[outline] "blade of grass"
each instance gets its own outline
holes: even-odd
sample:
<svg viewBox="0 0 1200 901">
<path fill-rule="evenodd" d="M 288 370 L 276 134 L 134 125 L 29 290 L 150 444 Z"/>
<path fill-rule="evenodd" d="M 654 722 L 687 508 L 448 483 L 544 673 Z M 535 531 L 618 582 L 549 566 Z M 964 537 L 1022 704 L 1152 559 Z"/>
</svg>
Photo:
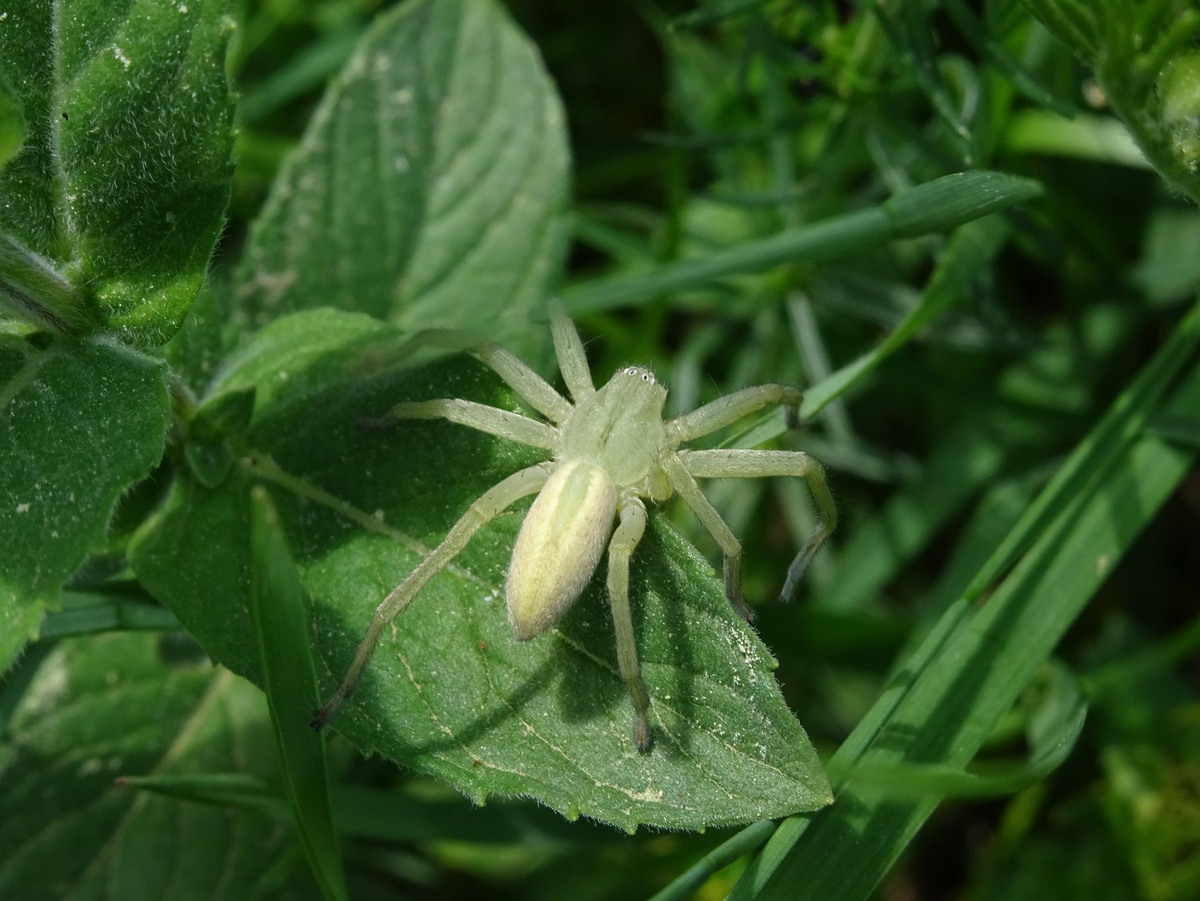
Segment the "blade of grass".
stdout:
<svg viewBox="0 0 1200 901">
<path fill-rule="evenodd" d="M 895 195 L 883 204 L 743 243 L 703 256 L 683 259 L 648 273 L 605 278 L 571 286 L 562 295 L 569 312 L 575 315 L 642 303 L 659 295 L 699 288 L 730 276 L 758 272 L 782 264 L 795 264 L 836 257 L 875 246 L 884 241 L 946 231 L 1039 195 L 1042 189 L 1038 182 L 992 171 L 971 171 L 944 176 Z"/>
<path fill-rule="evenodd" d="M 1167 342 L 1128 388 L 1120 394 L 1103 418 L 1076 449 L 964 592 L 964 597 L 970 600 L 978 599 L 1030 544 L 1052 518 L 1060 513 L 1067 502 L 1081 502 L 1083 488 L 1095 473 L 1111 466 L 1144 431 L 1156 412 L 1158 401 L 1200 345 L 1200 301 L 1182 319 Z"/>
<path fill-rule="evenodd" d="M 903 762 L 852 767 L 841 784 L 847 789 L 858 794 L 896 800 L 917 800 L 925 798 L 984 798 L 1015 794 L 1046 778 L 1064 762 L 1075 746 L 1086 722 L 1087 704 L 1078 679 L 1064 665 L 1054 665 L 1047 668 L 1047 691 L 1030 716 L 1028 730 L 1029 757 L 1026 761 L 1007 763 L 989 761 L 968 769 L 952 765 Z"/>
<path fill-rule="evenodd" d="M 876 348 L 836 371 L 807 390 L 799 411 L 801 420 L 810 419 L 850 389 L 888 357 L 901 348 L 960 299 L 973 279 L 994 260 L 1006 241 L 1009 229 L 1001 216 L 989 216 L 966 224 L 955 230 L 948 242 L 919 302 L 888 337 Z"/>
<path fill-rule="evenodd" d="M 407 792 L 354 785 L 342 785 L 331 788 L 330 804 L 337 833 L 380 842 L 401 843 L 452 841 L 486 844 L 561 845 L 616 838 L 611 830 L 583 822 L 571 823 L 550 811 L 521 802 L 497 802 L 476 809 L 457 794 L 444 799 L 426 798 Z M 283 822 L 293 817 L 288 800 L 276 786 L 256 777 L 237 773 L 212 773 L 182 776 L 169 775 L 120 777 L 119 784 L 191 802 L 252 810 Z"/>
<path fill-rule="evenodd" d="M 59 638 L 118 630 L 170 631 L 180 629 L 179 621 L 172 612 L 158 605 L 129 599 L 101 592 L 64 591 L 61 596 L 61 609 L 47 612 L 42 622 L 39 635 L 41 639 Z"/>
<path fill-rule="evenodd" d="M 1016 90 L 1032 101 L 1048 108 L 1061 116 L 1069 118 L 1077 113 L 1076 107 L 1040 83 L 992 34 L 963 0 L 943 0 L 942 5 L 961 33 L 980 55 L 995 67 L 1013 86 Z"/>
<path fill-rule="evenodd" d="M 290 101 L 321 86 L 326 80 L 339 70 L 349 58 L 361 35 L 361 29 L 350 29 L 329 35 L 311 45 L 249 91 L 239 102 L 238 111 L 243 125 L 256 122 Z"/>
<path fill-rule="evenodd" d="M 1071 491 L 1065 496 L 1057 478 L 1040 495 L 1034 509 L 1053 499 L 1054 516 L 1036 519 L 1040 527 L 1030 542 L 1029 528 L 1018 524 L 1013 544 L 1030 548 L 984 606 L 952 636 L 896 712 L 886 740 L 876 743 L 862 758 L 870 765 L 917 761 L 965 766 L 1123 554 L 1191 467 L 1194 455 L 1147 435 L 1117 442 L 1113 453 L 1097 455 L 1096 442 L 1113 435 L 1114 423 L 1144 422 L 1161 393 L 1159 386 L 1187 364 L 1180 347 L 1195 347 L 1196 316 L 1190 315 L 1063 467 Z M 825 901 L 865 899 L 935 807 L 937 799 L 929 798 L 910 804 L 872 800 L 844 791 L 833 806 L 809 817 L 786 820 L 731 893 L 732 901 L 819 898 Z M 1188 390 L 1200 390 L 1200 367 L 1193 367 L 1186 380 Z M 1008 558 L 1004 547 L 992 559 Z M 991 577 L 976 580 L 990 585 Z"/>
<path fill-rule="evenodd" d="M 309 729 L 310 714 L 319 704 L 316 674 L 311 652 L 303 588 L 278 515 L 266 489 L 260 485 L 251 491 L 253 571 L 252 611 L 259 647 L 265 692 L 277 742 L 286 791 L 310 866 L 326 901 L 348 901 L 341 864 L 340 851 L 330 812 L 328 776 L 323 737 Z"/>
<path fill-rule="evenodd" d="M 926 7 L 924 3 L 905 2 L 900 4 L 899 17 L 894 17 L 884 3 L 874 3 L 873 9 L 884 32 L 909 66 L 922 90 L 927 96 L 934 110 L 964 147 L 968 155 L 965 161 L 970 166 L 973 144 L 971 132 L 945 89 L 926 19 Z"/>
</svg>

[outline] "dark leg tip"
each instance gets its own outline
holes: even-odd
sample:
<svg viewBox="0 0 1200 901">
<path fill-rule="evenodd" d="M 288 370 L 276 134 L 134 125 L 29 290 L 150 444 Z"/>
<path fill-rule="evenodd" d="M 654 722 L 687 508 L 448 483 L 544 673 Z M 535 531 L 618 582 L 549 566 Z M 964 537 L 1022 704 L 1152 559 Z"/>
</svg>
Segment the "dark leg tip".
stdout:
<svg viewBox="0 0 1200 901">
<path fill-rule="evenodd" d="M 651 735 L 646 717 L 644 713 L 635 713 L 632 722 L 632 730 L 634 743 L 640 753 L 648 753 L 652 744 Z"/>
</svg>

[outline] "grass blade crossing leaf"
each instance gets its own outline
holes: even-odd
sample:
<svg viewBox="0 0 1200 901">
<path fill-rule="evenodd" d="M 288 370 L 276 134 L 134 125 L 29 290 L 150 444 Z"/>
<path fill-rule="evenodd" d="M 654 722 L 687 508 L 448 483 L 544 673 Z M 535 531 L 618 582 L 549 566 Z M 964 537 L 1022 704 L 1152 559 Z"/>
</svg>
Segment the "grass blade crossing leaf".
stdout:
<svg viewBox="0 0 1200 901">
<path fill-rule="evenodd" d="M 338 844 L 331 816 L 324 738 L 307 727 L 312 711 L 319 703 L 316 674 L 312 658 L 303 589 L 277 513 L 265 488 L 259 486 L 251 492 L 251 531 L 253 571 L 252 611 L 262 666 L 261 677 L 279 753 L 285 786 L 311 868 L 327 901 L 339 901 L 347 897 Z"/>
</svg>

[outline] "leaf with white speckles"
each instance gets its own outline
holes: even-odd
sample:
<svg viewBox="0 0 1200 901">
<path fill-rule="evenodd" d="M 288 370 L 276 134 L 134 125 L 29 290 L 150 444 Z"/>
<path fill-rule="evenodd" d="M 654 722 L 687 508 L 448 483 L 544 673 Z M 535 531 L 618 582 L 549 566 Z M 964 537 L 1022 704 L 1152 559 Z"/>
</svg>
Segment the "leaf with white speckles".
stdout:
<svg viewBox="0 0 1200 901">
<path fill-rule="evenodd" d="M 565 254 L 569 161 L 563 109 L 534 47 L 493 0 L 412 0 L 380 17 L 329 89 L 298 150 L 284 168 L 255 227 L 239 275 L 239 304 L 255 325 L 291 311 L 329 305 L 389 319 L 409 328 L 433 326 L 484 328 L 501 337 L 522 326 L 531 310 L 543 303 L 559 276 Z"/>
<path fill-rule="evenodd" d="M 74 3 L 61 0 L 29 0 L 6 5 L 0 26 L 0 74 L 22 106 L 25 142 L 0 173 L 0 231 L 12 253 L 0 256 L 0 298 L 20 314 L 59 331 L 81 331 L 98 326 L 139 344 L 161 344 L 175 332 L 201 285 L 230 195 L 233 103 L 225 75 L 224 56 L 233 25 L 223 0 L 190 0 L 186 3 L 134 0 L 121 3 Z M 63 291 L 53 294 L 30 280 L 29 267 L 56 269 Z"/>
<path fill-rule="evenodd" d="M 629 829 L 643 823 L 685 829 L 736 823 L 818 808 L 831 799 L 816 753 L 780 693 L 771 672 L 776 663 L 758 636 L 733 612 L 709 563 L 656 516 L 633 560 L 631 594 L 656 743 L 648 755 L 636 752 L 630 735 L 631 701 L 617 671 L 614 635 L 601 574 L 558 627 L 530 642 L 516 642 L 504 612 L 503 577 L 525 506 L 519 505 L 479 532 L 453 566 L 433 580 L 384 636 L 353 699 L 332 723 L 361 749 L 444 779 L 477 800 L 492 794 L 533 796 L 562 813 L 588 815 Z M 487 487 L 538 458 L 540 453 L 445 422 L 412 422 L 383 433 L 364 433 L 354 425 L 361 415 L 376 415 L 399 400 L 451 396 L 510 406 L 513 400 L 479 364 L 459 357 L 420 368 L 379 368 L 401 338 L 393 329 L 365 316 L 325 310 L 298 314 L 271 323 L 227 368 L 213 395 L 257 389 L 253 420 L 241 437 L 241 461 L 216 489 L 182 475 L 163 510 L 134 538 L 130 559 L 142 583 L 171 608 L 214 658 L 252 679 L 259 670 L 249 610 L 249 488 L 262 479 L 271 488 L 313 605 L 314 647 L 323 691 L 331 691 L 352 655 L 375 606 Z"/>
<path fill-rule="evenodd" d="M 130 484 L 146 476 L 161 456 L 170 414 L 163 364 L 105 339 L 66 340 L 43 347 L 33 340 L 0 333 L 0 548 L 0 673 L 6 669 L 28 639 L 35 634 L 43 609 L 56 601 L 59 590 L 107 526 L 116 499 Z"/>
</svg>

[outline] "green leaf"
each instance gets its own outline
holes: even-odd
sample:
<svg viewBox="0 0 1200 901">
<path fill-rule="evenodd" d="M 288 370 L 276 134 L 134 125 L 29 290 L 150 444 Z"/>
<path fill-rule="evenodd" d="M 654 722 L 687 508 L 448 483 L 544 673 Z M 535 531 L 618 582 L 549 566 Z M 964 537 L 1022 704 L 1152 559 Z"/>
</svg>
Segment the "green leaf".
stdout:
<svg viewBox="0 0 1200 901">
<path fill-rule="evenodd" d="M 294 847 L 284 827 L 244 812 L 188 804 L 137 792 L 114 781 L 126 774 L 179 775 L 239 767 L 263 777 L 275 775 L 268 723 L 260 692 L 231 674 L 197 661 L 193 644 L 179 645 L 178 638 L 126 634 L 62 641 L 42 664 L 0 744 L 0 896 L 31 901 L 55 901 L 72 896 L 101 899 L 170 898 L 185 897 L 256 898 L 256 886 L 271 867 Z"/>
<path fill-rule="evenodd" d="M 762 271 L 778 265 L 803 263 L 843 256 L 873 247 L 882 242 L 953 229 L 965 223 L 1038 196 L 1043 190 L 1038 182 L 998 172 L 977 170 L 947 175 L 899 193 L 878 206 L 846 214 L 720 249 L 707 255 L 683 259 L 643 274 L 604 278 L 576 285 L 564 292 L 564 299 L 571 313 L 589 312 L 644 302 L 657 296 L 706 286 L 730 276 Z"/>
<path fill-rule="evenodd" d="M 7 668 L 27 639 L 35 635 L 42 610 L 55 602 L 62 584 L 76 568 L 92 544 L 103 535 L 117 498 L 131 483 L 146 476 L 162 454 L 170 407 L 161 364 L 107 339 L 64 340 L 44 348 L 32 338 L 0 333 L 0 447 L 4 448 L 0 477 L 0 545 L 6 549 L 0 560 L 0 672 Z"/>
<path fill-rule="evenodd" d="M 348 898 L 332 819 L 324 739 L 309 728 L 310 712 L 319 705 L 316 676 L 308 637 L 309 633 L 302 586 L 277 513 L 265 488 L 258 486 L 251 493 L 251 527 L 253 578 L 251 607 L 262 665 L 261 679 L 266 695 L 288 796 L 312 871 L 326 901 Z"/>
<path fill-rule="evenodd" d="M 25 121 L 20 102 L 1 73 L 0 75 L 0 170 L 4 167 L 20 149 L 25 139 Z"/>
<path fill-rule="evenodd" d="M 480 803 L 490 794 L 526 794 L 571 817 L 585 815 L 631 829 L 642 823 L 693 829 L 814 809 L 827 802 L 828 788 L 815 753 L 770 676 L 776 661 L 727 602 L 710 565 L 656 516 L 634 558 L 631 591 L 656 743 L 650 754 L 638 754 L 629 738 L 629 697 L 616 669 L 615 641 L 601 576 L 557 628 L 533 642 L 517 643 L 507 622 L 501 585 L 522 511 L 517 508 L 481 531 L 454 564 L 434 579 L 384 635 L 353 698 L 332 723 L 364 752 L 379 752 L 410 768 L 438 776 Z M 322 689 L 330 691 L 342 675 L 379 600 L 402 579 L 483 491 L 503 477 L 540 459 L 540 453 L 442 422 L 405 424 L 387 432 L 362 433 L 355 423 L 405 398 L 458 397 L 510 406 L 512 400 L 478 364 L 459 358 L 412 370 L 395 364 L 402 339 L 389 327 L 355 314 L 313 310 L 269 325 L 229 368 L 213 395 L 257 385 L 256 408 L 233 472 L 215 491 L 181 475 L 164 509 L 135 537 L 130 557 L 141 581 L 171 609 L 214 657 L 236 671 L 257 679 L 259 662 L 249 618 L 249 491 L 255 483 L 268 482 L 312 603 L 312 637 Z"/>
<path fill-rule="evenodd" d="M 230 194 L 233 103 L 222 62 L 232 26 L 223 0 L 172 2 L 133 0 L 120 4 L 63 4 L 54 0 L 33 0 L 10 7 L 0 30 L 0 66 L 23 106 L 27 132 L 23 147 L 0 173 L 0 231 L 29 253 L 53 262 L 84 297 L 95 322 L 133 342 L 160 344 L 174 332 L 199 289 Z"/>
<path fill-rule="evenodd" d="M 549 294 L 564 260 L 569 159 L 562 107 L 534 48 L 493 0 L 411 0 L 378 18 L 322 101 L 302 144 L 283 169 L 252 232 L 247 255 L 238 272 L 240 307 L 255 325 L 288 312 L 330 304 L 392 320 L 412 329 L 436 325 L 481 329 L 506 316 L 511 334 Z"/>
</svg>

